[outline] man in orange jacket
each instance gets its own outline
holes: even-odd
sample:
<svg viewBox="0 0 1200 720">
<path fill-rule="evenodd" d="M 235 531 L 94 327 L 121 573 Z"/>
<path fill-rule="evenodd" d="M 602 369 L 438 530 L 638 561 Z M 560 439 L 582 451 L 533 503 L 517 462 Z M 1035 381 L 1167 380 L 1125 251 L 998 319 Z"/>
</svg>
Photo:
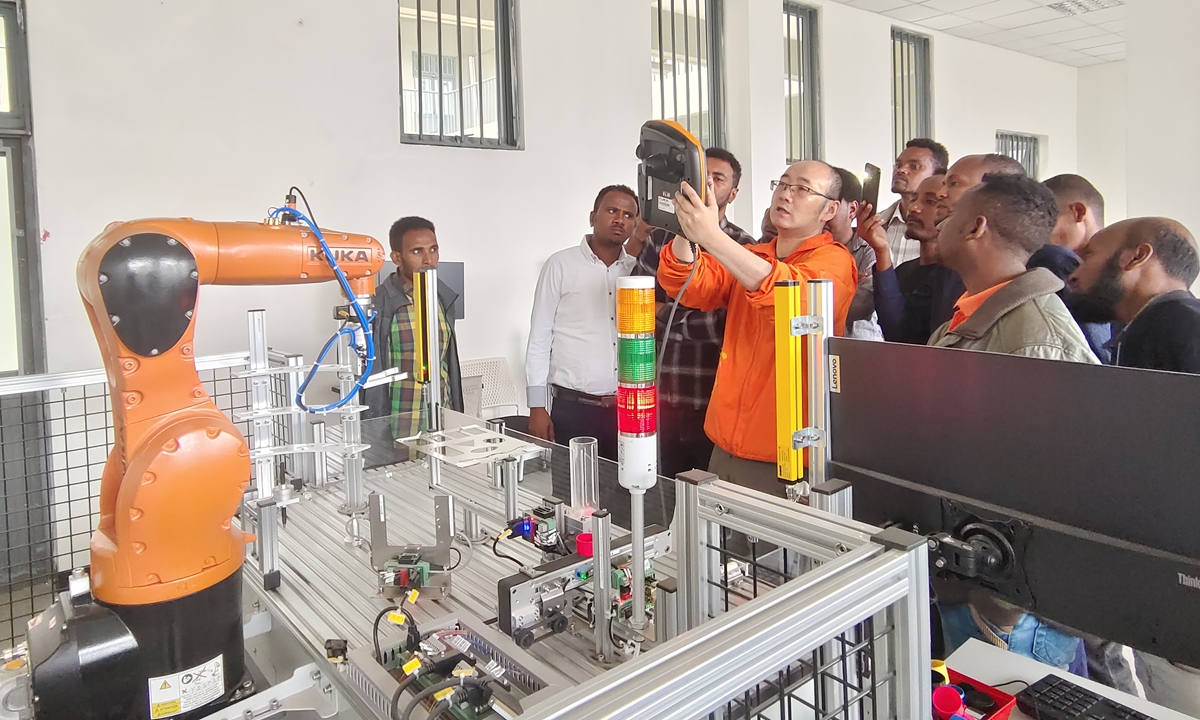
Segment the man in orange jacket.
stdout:
<svg viewBox="0 0 1200 720">
<path fill-rule="evenodd" d="M 816 160 L 792 164 L 773 186 L 770 219 L 780 234 L 766 244 L 741 246 L 720 230 L 718 210 L 710 191 L 706 205 L 686 182 L 675 198 L 677 215 L 685 236 L 678 236 L 661 252 L 657 278 L 669 296 L 679 296 L 695 262 L 695 273 L 680 299 L 681 304 L 703 311 L 727 307 L 727 323 L 716 381 L 706 418 L 705 432 L 716 444 L 708 470 L 725 480 L 771 494 L 785 494 L 776 472 L 776 424 L 774 286 L 779 281 L 825 278 L 834 281 L 835 333 L 841 336 L 858 280 L 854 257 L 823 228 L 837 210 L 841 179 L 832 167 Z M 694 255 L 689 240 L 706 251 Z"/>
</svg>

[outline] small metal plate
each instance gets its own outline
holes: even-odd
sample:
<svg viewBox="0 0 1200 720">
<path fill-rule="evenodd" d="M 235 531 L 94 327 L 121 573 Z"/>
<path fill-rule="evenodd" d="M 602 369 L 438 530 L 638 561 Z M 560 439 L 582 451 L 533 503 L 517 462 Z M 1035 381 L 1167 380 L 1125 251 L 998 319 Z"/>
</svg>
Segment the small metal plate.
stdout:
<svg viewBox="0 0 1200 720">
<path fill-rule="evenodd" d="M 475 423 L 447 431 L 425 432 L 395 441 L 409 448 L 452 464 L 459 468 L 472 466 L 496 457 L 517 457 L 522 459 L 538 456 L 543 450 L 539 446 L 498 433 Z"/>
</svg>

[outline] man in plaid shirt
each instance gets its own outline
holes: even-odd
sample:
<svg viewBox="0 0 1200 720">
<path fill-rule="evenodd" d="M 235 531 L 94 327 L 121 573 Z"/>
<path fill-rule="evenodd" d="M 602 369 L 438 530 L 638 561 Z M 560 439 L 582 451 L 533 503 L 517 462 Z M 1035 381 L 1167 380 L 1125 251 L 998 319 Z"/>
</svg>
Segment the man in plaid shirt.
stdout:
<svg viewBox="0 0 1200 720">
<path fill-rule="evenodd" d="M 658 377 L 658 390 L 660 462 L 659 473 L 667 478 L 689 469 L 707 469 L 714 445 L 704 432 L 705 416 L 715 381 L 725 328 L 725 309 L 703 312 L 682 306 L 677 309 L 668 333 L 666 326 L 673 299 L 668 297 L 660 285 L 656 285 L 657 315 L 657 339 L 660 348 L 666 343 L 665 353 Z M 753 237 L 727 219 L 726 207 L 736 198 L 742 167 L 732 153 L 720 148 L 708 148 L 705 153 L 709 179 L 720 214 L 720 228 L 731 238 L 743 245 L 757 243 Z M 675 236 L 661 229 L 654 229 L 637 256 L 636 275 L 657 276 L 660 252 Z"/>
<path fill-rule="evenodd" d="M 440 252 L 434 226 L 430 221 L 419 217 L 404 217 L 394 223 L 389 233 L 392 260 L 398 269 L 378 284 L 373 301 L 373 309 L 376 314 L 372 327 L 376 348 L 376 362 L 373 372 L 380 372 L 394 367 L 409 375 L 406 379 L 376 386 L 365 390 L 368 419 L 389 417 L 384 428 L 379 422 L 367 423 L 364 432 L 377 447 L 380 462 L 407 459 L 407 451 L 393 443 L 394 439 L 410 437 L 428 427 L 427 407 L 424 384 L 416 382 L 414 323 L 416 312 L 412 279 L 417 270 L 437 267 Z M 441 393 L 440 404 L 458 411 L 463 409 L 461 378 L 453 320 L 449 310 L 457 299 L 457 293 L 438 280 Z"/>
</svg>

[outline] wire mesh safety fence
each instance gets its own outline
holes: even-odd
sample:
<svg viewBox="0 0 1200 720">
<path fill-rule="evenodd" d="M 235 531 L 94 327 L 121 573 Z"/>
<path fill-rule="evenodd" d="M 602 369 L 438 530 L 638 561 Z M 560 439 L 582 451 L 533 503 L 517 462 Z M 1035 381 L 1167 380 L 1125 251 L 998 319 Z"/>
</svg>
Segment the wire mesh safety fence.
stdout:
<svg viewBox="0 0 1200 720">
<path fill-rule="evenodd" d="M 711 720 L 852 719 L 881 717 L 880 693 L 885 683 L 893 678 L 889 656 L 879 653 L 887 647 L 887 637 L 893 628 L 886 615 L 866 618 L 835 637 L 823 646 L 797 658 L 794 662 L 744 689 L 721 708 L 706 715 Z M 708 567 L 717 570 L 704 579 L 710 590 L 709 619 L 730 611 L 795 579 L 815 565 L 796 551 L 723 529 L 718 544 L 704 543 Z"/>
<path fill-rule="evenodd" d="M 114 436 L 108 388 L 101 371 L 26 377 L 0 382 L 0 495 L 3 501 L 0 522 L 0 649 L 22 640 L 26 620 L 45 608 L 64 587 L 72 569 L 88 566 L 90 537 L 99 522 L 100 483 Z M 217 407 L 230 416 L 249 407 L 249 382 L 238 374 L 247 367 L 244 353 L 198 361 L 200 378 Z M 287 375 L 272 377 L 272 399 L 278 404 L 289 404 Z M 293 430 L 286 421 L 275 422 L 276 442 L 288 442 Z M 248 422 L 234 422 L 244 435 L 249 431 Z"/>
<path fill-rule="evenodd" d="M 876 631 L 874 618 L 869 618 L 851 629 L 836 636 L 825 646 L 809 653 L 726 702 L 724 707 L 706 716 L 711 720 L 783 720 L 802 719 L 825 720 L 880 717 L 879 689 L 894 676 L 890 673 L 880 677 L 875 660 L 878 644 L 884 640 L 887 630 Z"/>
</svg>

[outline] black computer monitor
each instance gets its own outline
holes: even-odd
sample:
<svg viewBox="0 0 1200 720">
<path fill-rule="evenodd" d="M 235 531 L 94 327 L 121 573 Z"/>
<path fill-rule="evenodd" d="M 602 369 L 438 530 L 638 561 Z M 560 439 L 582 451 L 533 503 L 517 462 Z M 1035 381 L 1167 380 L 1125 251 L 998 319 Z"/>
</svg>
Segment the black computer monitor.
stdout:
<svg viewBox="0 0 1200 720">
<path fill-rule="evenodd" d="M 832 476 L 853 482 L 855 518 L 875 524 L 899 523 L 924 534 L 972 535 L 1009 566 L 985 568 L 972 580 L 1012 602 L 1053 621 L 1189 665 L 1200 665 L 1200 376 L 1087 365 L 976 352 L 838 339 L 829 342 L 840 373 L 838 392 L 831 394 Z"/>
</svg>

